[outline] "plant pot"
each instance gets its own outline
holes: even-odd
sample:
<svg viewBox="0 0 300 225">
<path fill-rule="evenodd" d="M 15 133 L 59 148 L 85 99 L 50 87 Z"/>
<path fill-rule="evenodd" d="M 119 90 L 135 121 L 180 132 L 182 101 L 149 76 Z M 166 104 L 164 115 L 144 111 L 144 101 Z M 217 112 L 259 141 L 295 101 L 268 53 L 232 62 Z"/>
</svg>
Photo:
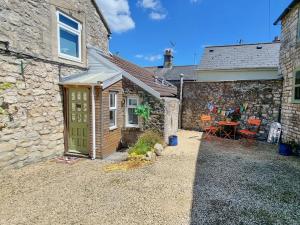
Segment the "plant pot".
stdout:
<svg viewBox="0 0 300 225">
<path fill-rule="evenodd" d="M 280 143 L 279 146 L 279 154 L 284 156 L 288 156 L 292 155 L 292 149 L 290 145 L 288 144 Z"/>
<path fill-rule="evenodd" d="M 173 135 L 169 137 L 169 146 L 177 146 L 178 144 L 178 137 L 175 135 Z"/>
</svg>

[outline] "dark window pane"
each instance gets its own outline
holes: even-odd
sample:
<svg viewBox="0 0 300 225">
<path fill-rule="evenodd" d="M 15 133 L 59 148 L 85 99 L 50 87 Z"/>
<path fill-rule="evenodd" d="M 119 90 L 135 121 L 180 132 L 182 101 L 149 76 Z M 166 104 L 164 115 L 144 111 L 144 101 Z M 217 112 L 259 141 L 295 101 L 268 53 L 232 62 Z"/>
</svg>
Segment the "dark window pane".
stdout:
<svg viewBox="0 0 300 225">
<path fill-rule="evenodd" d="M 128 105 L 131 106 L 137 106 L 137 99 L 133 99 L 131 97 L 128 101 Z"/>
<path fill-rule="evenodd" d="M 134 111 L 136 110 L 132 108 L 129 108 L 128 111 L 128 123 L 132 125 L 137 125 L 138 123 L 138 117 L 135 113 Z"/>
<path fill-rule="evenodd" d="M 296 87 L 295 90 L 295 100 L 300 100 L 300 87 Z"/>
<path fill-rule="evenodd" d="M 116 97 L 115 93 L 110 93 L 110 107 L 115 107 L 116 106 L 115 101 L 115 95 Z"/>
<path fill-rule="evenodd" d="M 71 20 L 65 16 L 61 14 L 59 14 L 59 21 L 77 30 L 78 30 L 78 23 L 75 22 Z"/>
<path fill-rule="evenodd" d="M 296 73 L 295 82 L 296 86 L 298 84 L 300 84 L 300 71 L 297 71 Z"/>
<path fill-rule="evenodd" d="M 78 58 L 79 56 L 79 39 L 78 35 L 76 35 L 65 30 L 61 28 L 60 29 L 60 52 L 64 54 L 72 56 Z"/>
<path fill-rule="evenodd" d="M 115 122 L 115 111 L 110 111 L 110 127 L 112 127 L 116 125 Z"/>
</svg>

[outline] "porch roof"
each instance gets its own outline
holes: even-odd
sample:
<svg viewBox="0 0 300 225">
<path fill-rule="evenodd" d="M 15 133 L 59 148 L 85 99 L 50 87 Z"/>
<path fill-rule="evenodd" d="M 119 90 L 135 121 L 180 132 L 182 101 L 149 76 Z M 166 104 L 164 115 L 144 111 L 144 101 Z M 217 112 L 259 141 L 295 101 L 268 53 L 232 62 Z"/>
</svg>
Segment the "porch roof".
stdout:
<svg viewBox="0 0 300 225">
<path fill-rule="evenodd" d="M 111 66 L 107 64 L 106 59 L 101 56 L 101 51 L 97 49 L 92 47 L 88 47 L 88 58 L 89 66 L 87 71 L 82 72 L 75 74 L 70 75 L 62 78 L 60 84 L 65 85 L 102 85 L 103 89 L 122 79 L 122 71 L 112 67 Z"/>
</svg>

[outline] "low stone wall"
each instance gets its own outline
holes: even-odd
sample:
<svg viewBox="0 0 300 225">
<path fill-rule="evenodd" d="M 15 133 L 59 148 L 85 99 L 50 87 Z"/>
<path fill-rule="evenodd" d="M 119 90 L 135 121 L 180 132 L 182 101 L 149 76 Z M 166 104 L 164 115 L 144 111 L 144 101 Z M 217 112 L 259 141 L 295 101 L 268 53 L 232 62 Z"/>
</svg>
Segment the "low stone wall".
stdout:
<svg viewBox="0 0 300 225">
<path fill-rule="evenodd" d="M 281 100 L 280 100 L 282 89 L 282 80 L 265 80 L 263 81 L 243 81 L 221 82 L 185 82 L 183 90 L 183 102 L 182 125 L 183 129 L 200 130 L 200 114 L 209 114 L 208 105 L 209 102 L 213 102 L 216 107 L 226 110 L 230 108 L 236 108 L 243 104 L 247 103 L 248 107 L 246 111 L 241 114 L 241 127 L 244 128 L 249 117 L 253 116 L 262 119 L 262 125 L 260 129 L 261 138 L 266 138 L 268 134 L 269 128 L 271 123 L 279 120 L 279 115 Z M 226 119 L 219 114 L 215 114 L 215 120 L 218 121 Z"/>
</svg>

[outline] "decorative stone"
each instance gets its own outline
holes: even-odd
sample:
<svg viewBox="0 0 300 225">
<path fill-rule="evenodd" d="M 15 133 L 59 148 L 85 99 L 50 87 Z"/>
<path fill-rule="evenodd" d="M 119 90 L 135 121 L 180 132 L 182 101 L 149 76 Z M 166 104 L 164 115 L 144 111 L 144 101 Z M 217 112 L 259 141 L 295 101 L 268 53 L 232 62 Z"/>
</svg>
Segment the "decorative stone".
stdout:
<svg viewBox="0 0 300 225">
<path fill-rule="evenodd" d="M 154 151 L 157 156 L 161 156 L 164 148 L 163 147 L 161 144 L 157 143 L 158 144 L 155 144 L 154 148 L 155 150 Z"/>
</svg>

